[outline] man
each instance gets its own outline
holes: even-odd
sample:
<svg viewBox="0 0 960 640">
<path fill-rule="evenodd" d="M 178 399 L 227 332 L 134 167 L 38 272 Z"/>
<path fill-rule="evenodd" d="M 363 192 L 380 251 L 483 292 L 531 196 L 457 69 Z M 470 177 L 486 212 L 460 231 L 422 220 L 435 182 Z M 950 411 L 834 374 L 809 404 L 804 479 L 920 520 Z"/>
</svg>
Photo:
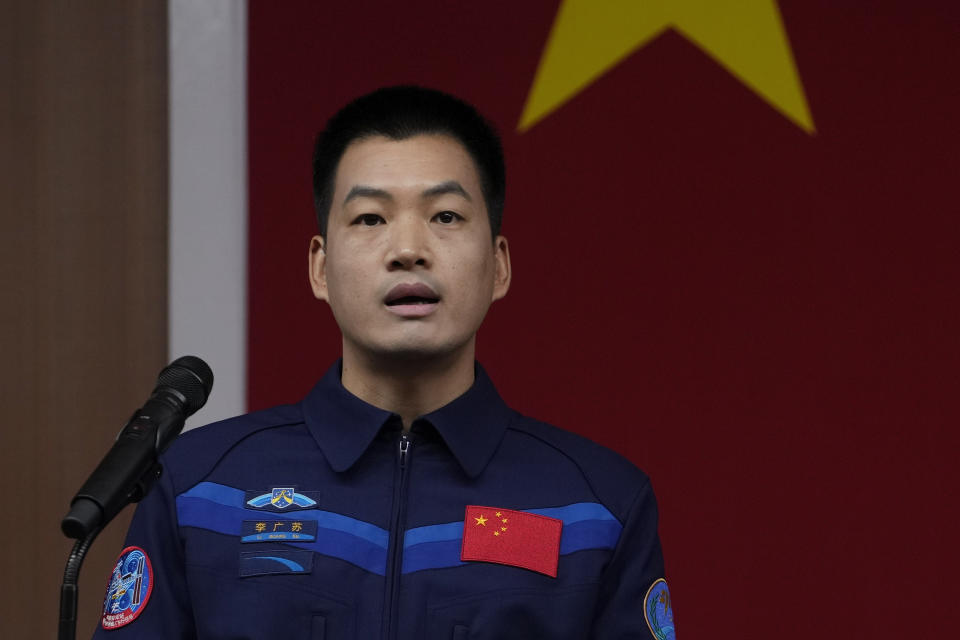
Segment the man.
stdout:
<svg viewBox="0 0 960 640">
<path fill-rule="evenodd" d="M 301 403 L 258 412 L 188 432 L 169 449 L 159 485 L 139 506 L 105 600 L 101 638 L 632 638 L 673 636 L 672 611 L 663 573 L 654 497 L 646 476 L 619 456 L 580 437 L 524 417 L 507 408 L 474 358 L 476 333 L 490 304 L 508 293 L 511 271 L 507 240 L 500 235 L 505 170 L 498 138 L 473 108 L 446 94 L 413 87 L 394 87 L 363 96 L 337 113 L 318 138 L 314 158 L 314 191 L 320 233 L 309 244 L 309 273 L 314 295 L 329 304 L 343 335 L 342 357 Z"/>
</svg>

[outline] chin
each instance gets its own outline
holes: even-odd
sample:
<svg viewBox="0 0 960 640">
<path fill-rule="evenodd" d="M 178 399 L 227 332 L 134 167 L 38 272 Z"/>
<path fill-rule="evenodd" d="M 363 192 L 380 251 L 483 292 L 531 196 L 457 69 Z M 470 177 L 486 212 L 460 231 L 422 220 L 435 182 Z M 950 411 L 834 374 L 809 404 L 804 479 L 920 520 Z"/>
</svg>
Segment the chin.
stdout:
<svg viewBox="0 0 960 640">
<path fill-rule="evenodd" d="M 365 351 L 374 359 L 404 363 L 417 363 L 442 361 L 448 359 L 454 359 L 463 354 L 470 344 L 469 340 L 465 342 L 442 342 L 411 339 L 407 340 L 399 340 L 388 344 L 370 345 Z"/>
<path fill-rule="evenodd" d="M 453 355 L 453 350 L 440 348 L 434 346 L 412 345 L 403 345 L 381 350 L 376 354 L 381 358 L 397 361 L 418 362 L 429 361 L 447 358 Z"/>
</svg>

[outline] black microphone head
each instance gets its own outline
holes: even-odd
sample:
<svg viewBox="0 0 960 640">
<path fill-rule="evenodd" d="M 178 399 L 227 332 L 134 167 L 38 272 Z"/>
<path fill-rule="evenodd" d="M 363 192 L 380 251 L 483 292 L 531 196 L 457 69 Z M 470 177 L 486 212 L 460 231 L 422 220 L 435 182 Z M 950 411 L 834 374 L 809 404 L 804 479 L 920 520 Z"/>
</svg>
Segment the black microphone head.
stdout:
<svg viewBox="0 0 960 640">
<path fill-rule="evenodd" d="M 184 412 L 189 416 L 201 408 L 206 402 L 212 389 L 214 377 L 211 368 L 200 358 L 193 356 L 183 356 L 174 361 L 160 372 L 158 379 L 157 388 L 166 387 L 174 389 L 185 398 Z"/>
</svg>

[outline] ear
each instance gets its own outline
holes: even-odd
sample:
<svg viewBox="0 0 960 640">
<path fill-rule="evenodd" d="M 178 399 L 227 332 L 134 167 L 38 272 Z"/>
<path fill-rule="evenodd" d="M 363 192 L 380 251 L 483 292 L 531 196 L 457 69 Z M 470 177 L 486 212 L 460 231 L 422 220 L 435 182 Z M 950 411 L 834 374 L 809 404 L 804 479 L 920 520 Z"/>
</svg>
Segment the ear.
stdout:
<svg viewBox="0 0 960 640">
<path fill-rule="evenodd" d="M 502 236 L 497 236 L 494 241 L 495 276 L 492 301 L 498 300 L 504 297 L 509 289 L 512 275 L 508 244 L 507 239 Z"/>
<path fill-rule="evenodd" d="M 322 236 L 316 235 L 311 238 L 308 257 L 309 265 L 308 273 L 313 293 L 316 298 L 325 301 L 329 301 L 325 270 L 326 255 L 325 250 L 325 242 Z"/>
</svg>

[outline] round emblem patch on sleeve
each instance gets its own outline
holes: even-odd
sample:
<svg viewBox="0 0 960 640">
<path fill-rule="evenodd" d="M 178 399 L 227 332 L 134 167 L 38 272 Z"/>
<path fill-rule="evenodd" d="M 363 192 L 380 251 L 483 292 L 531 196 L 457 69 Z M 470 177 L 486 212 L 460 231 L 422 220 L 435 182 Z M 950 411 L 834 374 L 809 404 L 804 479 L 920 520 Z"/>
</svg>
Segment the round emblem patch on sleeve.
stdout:
<svg viewBox="0 0 960 640">
<path fill-rule="evenodd" d="M 648 590 L 644 600 L 644 615 L 649 628 L 653 636 L 658 640 L 675 640 L 674 622 L 670 594 L 666 581 L 662 578 L 655 581 Z"/>
<path fill-rule="evenodd" d="M 151 595 L 154 576 L 150 560 L 145 551 L 138 547 L 132 546 L 124 549 L 121 553 L 114 568 L 108 585 L 104 603 L 101 624 L 104 629 L 115 629 L 131 623 L 142 613 Z"/>
</svg>

